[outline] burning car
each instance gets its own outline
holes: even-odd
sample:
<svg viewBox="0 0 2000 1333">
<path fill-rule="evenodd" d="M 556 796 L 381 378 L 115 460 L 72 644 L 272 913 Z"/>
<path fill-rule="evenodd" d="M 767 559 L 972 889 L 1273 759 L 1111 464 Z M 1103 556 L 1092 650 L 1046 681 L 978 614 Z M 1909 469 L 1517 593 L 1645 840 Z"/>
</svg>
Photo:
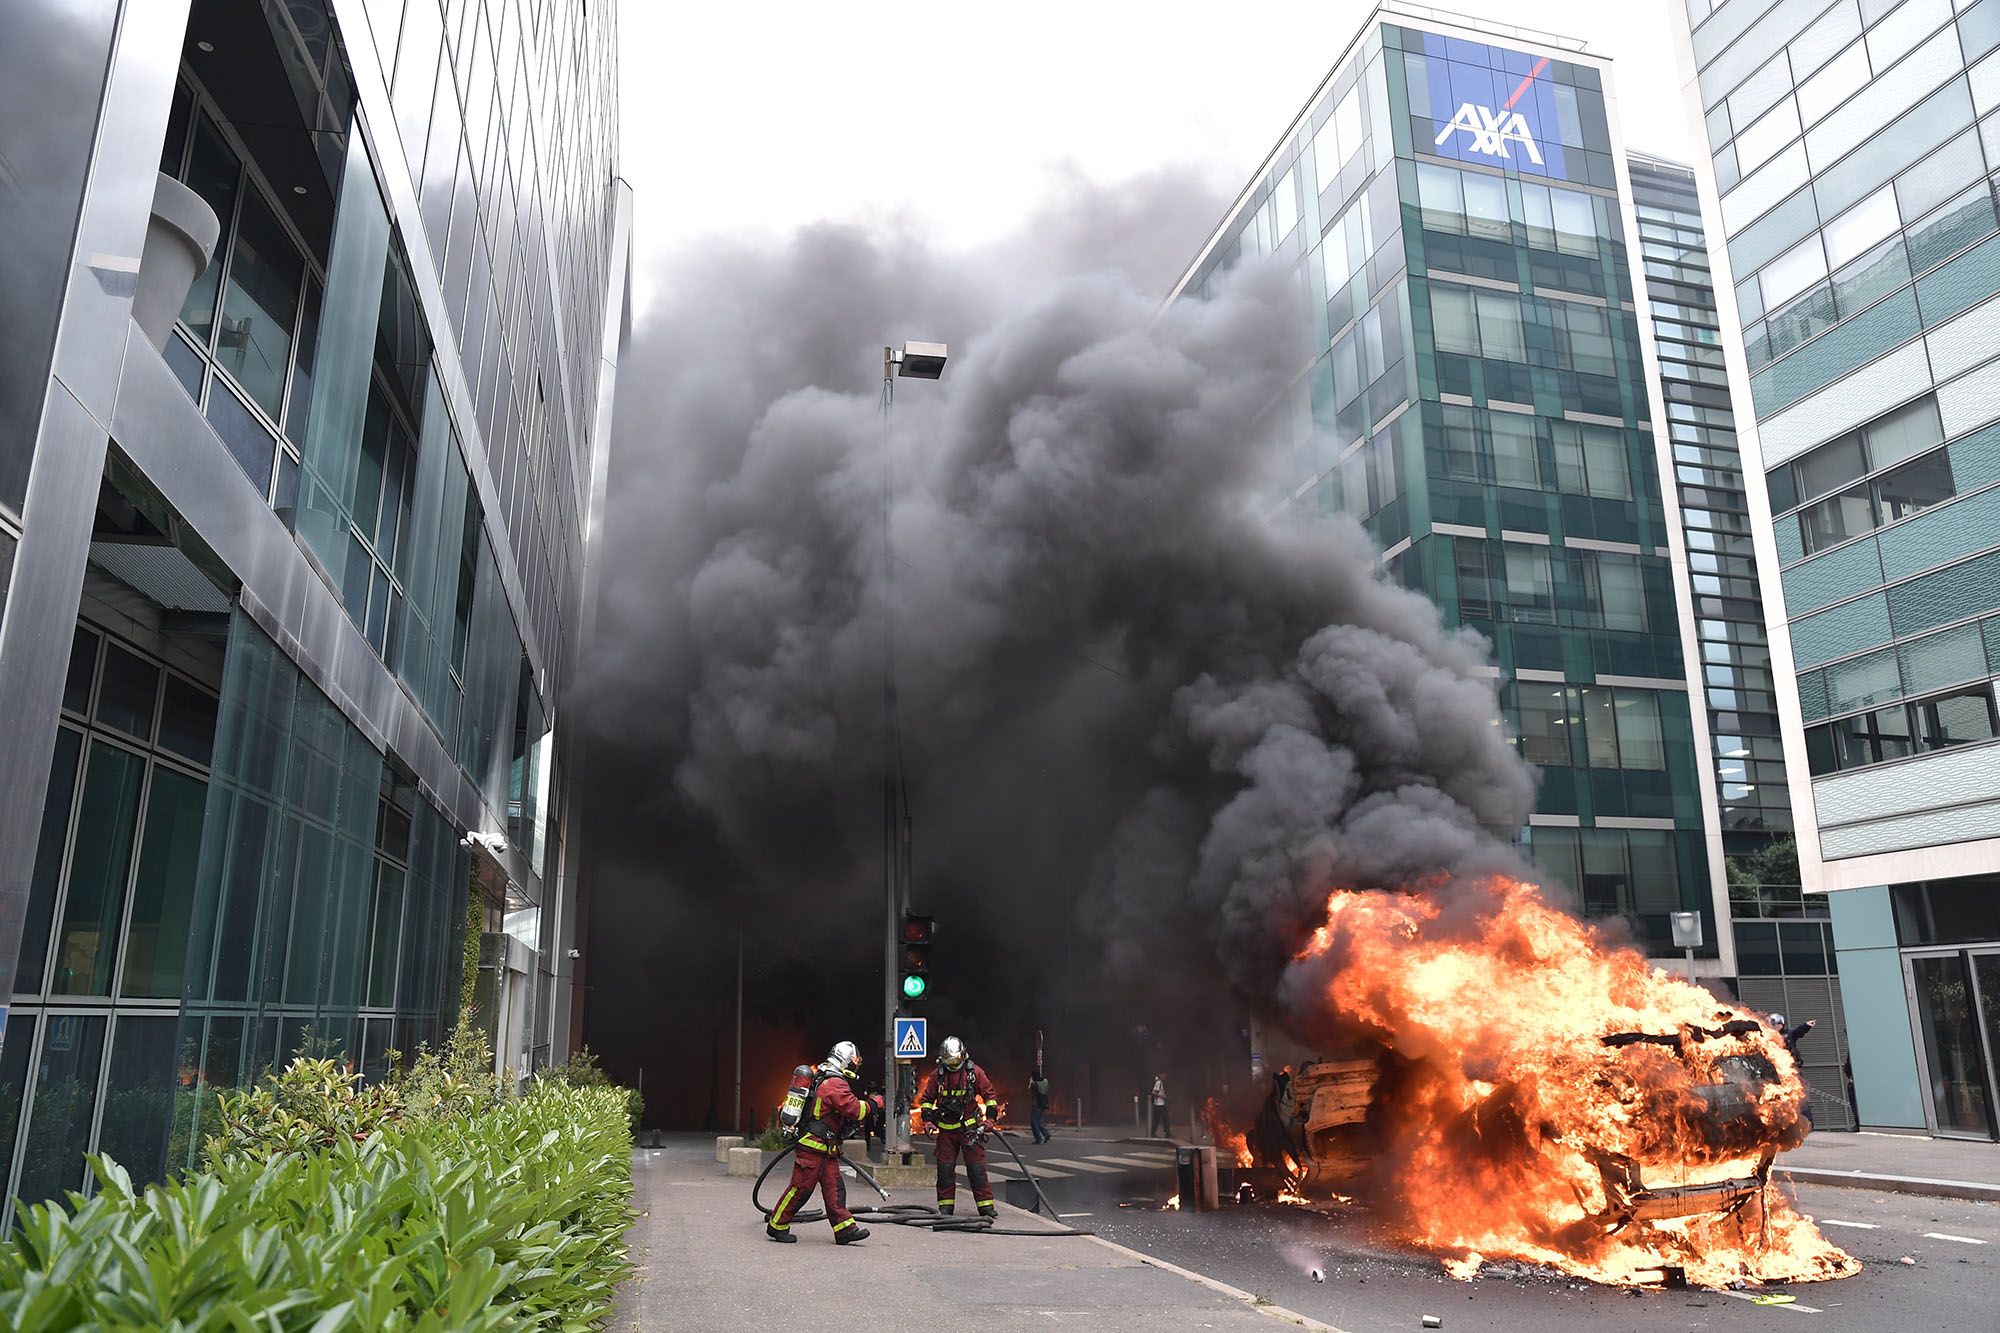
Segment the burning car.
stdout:
<svg viewBox="0 0 2000 1333">
<path fill-rule="evenodd" d="M 1363 1194 L 1408 1241 L 1439 1253 L 1453 1273 L 1468 1277 L 1488 1258 L 1544 1264 L 1597 1281 L 1629 1285 L 1682 1275 L 1701 1285 L 1842 1277 L 1859 1266 L 1798 1213 L 1770 1177 L 1776 1156 L 1805 1139 L 1804 1085 L 1777 1032 L 1545 901 L 1535 885 L 1500 877 L 1451 898 L 1429 893 L 1333 893 L 1326 920 L 1292 964 L 1289 992 L 1321 1006 L 1306 1025 L 1326 1055 L 1278 1075 L 1246 1148 L 1262 1166 L 1285 1166 L 1291 1185 L 1308 1195 Z"/>
</svg>

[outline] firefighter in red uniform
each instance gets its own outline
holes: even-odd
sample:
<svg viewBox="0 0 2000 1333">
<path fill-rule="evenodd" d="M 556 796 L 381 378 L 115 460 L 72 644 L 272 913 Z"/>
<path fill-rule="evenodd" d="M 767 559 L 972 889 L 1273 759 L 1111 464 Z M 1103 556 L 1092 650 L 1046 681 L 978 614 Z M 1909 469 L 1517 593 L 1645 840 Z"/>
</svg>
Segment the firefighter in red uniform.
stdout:
<svg viewBox="0 0 2000 1333">
<path fill-rule="evenodd" d="M 987 1171 L 986 1131 L 997 1126 L 999 1109 L 994 1087 L 986 1073 L 971 1060 L 963 1041 L 952 1035 L 942 1043 L 939 1066 L 927 1082 L 919 1103 L 922 1120 L 936 1129 L 936 1192 L 938 1213 L 949 1216 L 955 1211 L 956 1162 L 962 1156 L 979 1214 L 992 1220 L 998 1216 Z"/>
<path fill-rule="evenodd" d="M 796 1142 L 795 1163 L 789 1185 L 767 1222 L 767 1239 L 785 1244 L 797 1241 L 789 1226 L 817 1185 L 837 1244 L 851 1244 L 866 1239 L 870 1234 L 845 1207 L 840 1174 L 840 1142 L 850 1128 L 864 1123 L 871 1110 L 879 1117 L 883 1106 L 881 1097 L 859 1098 L 851 1085 L 859 1071 L 860 1059 L 855 1043 L 841 1040 L 818 1069 Z"/>
</svg>

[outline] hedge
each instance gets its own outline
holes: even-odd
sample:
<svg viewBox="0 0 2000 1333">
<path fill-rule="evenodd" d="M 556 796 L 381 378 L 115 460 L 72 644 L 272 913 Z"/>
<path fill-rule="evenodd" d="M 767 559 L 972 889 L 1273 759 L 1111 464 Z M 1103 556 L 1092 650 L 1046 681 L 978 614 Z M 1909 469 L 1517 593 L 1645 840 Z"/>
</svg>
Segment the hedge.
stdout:
<svg viewBox="0 0 2000 1333">
<path fill-rule="evenodd" d="M 194 1330 L 416 1330 L 583 1329 L 598 1327 L 627 1268 L 623 1235 L 632 1217 L 628 1110 L 623 1091 L 543 1081 L 524 1094 L 462 1115 L 403 1119 L 319 1150 L 229 1156 L 177 1181 L 136 1192 L 126 1172 L 107 1157 L 90 1159 L 99 1187 L 91 1197 L 23 1208 L 17 1232 L 0 1250 L 0 1327 L 27 1333 L 83 1327 Z"/>
</svg>

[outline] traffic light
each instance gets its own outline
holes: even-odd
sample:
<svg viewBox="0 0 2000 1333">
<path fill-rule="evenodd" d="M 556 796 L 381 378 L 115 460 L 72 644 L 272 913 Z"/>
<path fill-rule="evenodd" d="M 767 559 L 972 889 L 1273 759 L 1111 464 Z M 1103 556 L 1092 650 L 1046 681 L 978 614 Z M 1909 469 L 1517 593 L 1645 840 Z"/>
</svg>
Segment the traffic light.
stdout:
<svg viewBox="0 0 2000 1333">
<path fill-rule="evenodd" d="M 902 932 L 901 991 L 904 998 L 912 1000 L 923 998 L 928 988 L 929 952 L 935 929 L 934 918 L 909 913 L 904 920 Z"/>
</svg>

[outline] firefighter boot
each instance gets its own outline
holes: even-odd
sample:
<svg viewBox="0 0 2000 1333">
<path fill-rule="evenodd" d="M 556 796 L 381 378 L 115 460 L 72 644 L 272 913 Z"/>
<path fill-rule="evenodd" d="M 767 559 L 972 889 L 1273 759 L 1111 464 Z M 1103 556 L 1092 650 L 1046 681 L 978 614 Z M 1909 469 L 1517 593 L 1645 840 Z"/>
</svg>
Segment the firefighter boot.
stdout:
<svg viewBox="0 0 2000 1333">
<path fill-rule="evenodd" d="M 997 1211 L 997 1206 L 994 1201 L 988 1200 L 978 1202 L 977 1207 L 979 1216 L 990 1222 L 997 1222 L 998 1218 Z"/>
<path fill-rule="evenodd" d="M 788 1230 L 780 1230 L 767 1223 L 766 1234 L 768 1240 L 779 1243 L 796 1243 L 797 1237 Z"/>
<path fill-rule="evenodd" d="M 857 1243 L 867 1239 L 872 1233 L 865 1227 L 857 1223 L 837 1230 L 835 1234 L 835 1242 L 839 1245 L 845 1245 Z"/>
<path fill-rule="evenodd" d="M 941 1201 L 936 1206 L 936 1210 L 939 1215 L 943 1217 L 952 1217 L 954 1214 L 954 1201 Z"/>
</svg>

